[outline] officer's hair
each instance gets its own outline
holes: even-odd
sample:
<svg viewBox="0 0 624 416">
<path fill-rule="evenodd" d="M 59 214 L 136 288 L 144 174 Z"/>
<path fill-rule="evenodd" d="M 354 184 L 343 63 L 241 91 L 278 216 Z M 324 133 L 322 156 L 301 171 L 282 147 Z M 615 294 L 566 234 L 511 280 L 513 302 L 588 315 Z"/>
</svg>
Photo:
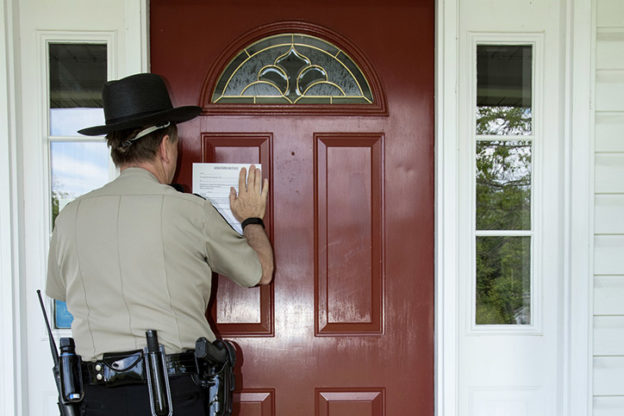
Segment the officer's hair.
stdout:
<svg viewBox="0 0 624 416">
<path fill-rule="evenodd" d="M 107 143 L 111 150 L 111 157 L 116 166 L 139 162 L 152 161 L 155 157 L 162 139 L 165 135 L 169 135 L 173 142 L 177 142 L 177 128 L 174 123 L 169 126 L 155 131 L 134 141 L 128 141 L 133 138 L 141 131 L 152 126 L 144 126 L 137 128 L 122 130 L 109 133 L 106 137 Z"/>
</svg>

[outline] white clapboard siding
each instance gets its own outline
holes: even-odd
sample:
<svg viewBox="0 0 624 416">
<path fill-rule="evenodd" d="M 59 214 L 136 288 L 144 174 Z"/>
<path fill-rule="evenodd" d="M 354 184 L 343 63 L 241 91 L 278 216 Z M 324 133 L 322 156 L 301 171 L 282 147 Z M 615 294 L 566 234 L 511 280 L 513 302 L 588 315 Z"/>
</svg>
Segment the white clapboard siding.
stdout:
<svg viewBox="0 0 624 416">
<path fill-rule="evenodd" d="M 595 118 L 595 152 L 624 152 L 624 112 L 622 113 L 598 113 Z M 624 40 L 620 46 L 624 52 Z"/>
<path fill-rule="evenodd" d="M 596 70 L 602 70 L 609 69 L 616 70 L 624 68 L 624 48 L 622 48 L 622 44 L 624 44 L 624 30 L 616 29 L 601 29 L 603 30 L 598 30 L 596 48 Z"/>
<path fill-rule="evenodd" d="M 596 276 L 594 279 L 594 315 L 624 315 L 624 275 L 614 276 Z"/>
<path fill-rule="evenodd" d="M 593 401 L 593 416 L 622 416 L 622 409 L 624 409 L 624 397 L 619 397 L 595 397 Z"/>
<path fill-rule="evenodd" d="M 594 328 L 595 330 L 593 343 L 594 353 L 595 356 L 624 356 L 624 316 L 598 316 L 594 318 Z"/>
<path fill-rule="evenodd" d="M 597 275 L 624 275 L 624 235 L 598 235 L 600 236 L 595 236 L 594 241 L 595 248 L 594 253 L 594 273 Z M 624 296 L 621 301 L 624 305 Z"/>
<path fill-rule="evenodd" d="M 624 416 L 624 410 L 624 0 L 595 0 L 595 6 L 595 108 L 594 147 L 595 151 L 594 190 L 594 240 L 593 343 L 593 416 Z"/>
<path fill-rule="evenodd" d="M 595 196 L 595 234 L 624 234 L 624 194 L 600 194 Z"/>
<path fill-rule="evenodd" d="M 595 0 L 596 8 L 596 25 L 598 28 L 607 27 L 624 27 L 624 2 L 621 0 Z"/>
<path fill-rule="evenodd" d="M 624 357 L 594 357 L 594 375 L 593 379 L 594 383 L 594 396 L 601 396 L 624 395 Z"/>
<path fill-rule="evenodd" d="M 624 416 L 624 0 L 595 0 L 596 19 L 595 48 L 595 116 L 594 225 L 593 353 L 594 357 L 593 374 L 593 416 Z"/>
<path fill-rule="evenodd" d="M 624 193 L 624 153 L 597 153 L 595 159 L 595 193 Z M 624 91 L 621 99 L 624 101 Z"/>
<path fill-rule="evenodd" d="M 624 68 L 620 69 L 596 70 L 596 111 L 624 111 Z"/>
</svg>

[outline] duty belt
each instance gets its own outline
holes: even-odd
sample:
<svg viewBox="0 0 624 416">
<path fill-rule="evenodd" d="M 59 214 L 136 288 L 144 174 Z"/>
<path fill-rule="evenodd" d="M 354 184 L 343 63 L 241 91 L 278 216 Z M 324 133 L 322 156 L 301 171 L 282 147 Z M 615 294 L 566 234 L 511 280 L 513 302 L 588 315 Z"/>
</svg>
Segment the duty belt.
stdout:
<svg viewBox="0 0 624 416">
<path fill-rule="evenodd" d="M 163 346 L 158 343 L 155 329 L 146 331 L 147 345 L 145 349 L 126 352 L 104 354 L 101 360 L 82 363 L 80 367 L 82 383 L 111 387 L 134 384 L 147 384 L 152 415 L 163 415 L 172 416 L 173 412 L 169 383 L 169 377 L 180 375 L 190 375 L 195 383 L 207 393 L 207 414 L 211 416 L 232 416 L 232 393 L 235 387 L 234 367 L 236 363 L 236 352 L 233 344 L 219 339 L 212 344 L 204 337 L 197 339 L 195 349 L 178 354 L 165 355 Z"/>
<path fill-rule="evenodd" d="M 147 383 L 147 373 L 145 368 L 144 353 L 143 349 L 134 351 L 115 353 L 105 353 L 101 360 L 86 362 L 82 362 L 82 369 L 83 379 L 86 384 L 95 385 L 105 385 L 111 387 L 132 384 L 142 384 Z M 194 375 L 198 373 L 194 353 L 194 349 L 183 353 L 173 354 L 167 354 L 165 357 L 166 366 L 169 377 L 181 375 Z"/>
</svg>

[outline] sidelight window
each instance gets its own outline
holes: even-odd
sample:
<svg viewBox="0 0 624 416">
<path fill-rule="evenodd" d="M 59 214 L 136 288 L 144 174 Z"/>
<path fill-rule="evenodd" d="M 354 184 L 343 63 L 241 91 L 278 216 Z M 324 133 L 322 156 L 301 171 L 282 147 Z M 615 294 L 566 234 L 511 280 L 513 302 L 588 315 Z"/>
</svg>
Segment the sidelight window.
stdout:
<svg viewBox="0 0 624 416">
<path fill-rule="evenodd" d="M 534 297 L 532 284 L 533 244 L 533 165 L 535 132 L 534 123 L 533 84 L 533 44 L 476 44 L 476 101 L 474 109 L 475 215 L 475 268 L 476 272 L 474 322 L 478 325 L 530 325 L 533 321 L 532 301 Z"/>
<path fill-rule="evenodd" d="M 78 134 L 77 130 L 85 127 L 104 124 L 101 95 L 102 88 L 107 79 L 108 64 L 106 43 L 65 42 L 49 40 L 46 42 L 48 71 L 48 138 L 50 190 L 50 207 L 52 226 L 60 210 L 75 198 L 106 183 L 114 173 L 107 146 L 103 138 L 84 137 Z M 69 328 L 73 319 L 64 302 L 54 301 L 54 324 L 56 328 Z"/>
</svg>

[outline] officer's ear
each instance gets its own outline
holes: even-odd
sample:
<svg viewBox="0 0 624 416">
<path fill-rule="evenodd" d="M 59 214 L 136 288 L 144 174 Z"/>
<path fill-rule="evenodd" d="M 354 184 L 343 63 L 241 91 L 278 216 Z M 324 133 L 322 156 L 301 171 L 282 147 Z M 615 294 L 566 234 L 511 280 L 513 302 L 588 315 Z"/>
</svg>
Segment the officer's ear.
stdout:
<svg viewBox="0 0 624 416">
<path fill-rule="evenodd" d="M 172 146 L 176 144 L 172 142 L 171 137 L 166 133 L 162 138 L 159 147 L 159 156 L 162 161 L 170 163 L 174 156 Z"/>
</svg>

